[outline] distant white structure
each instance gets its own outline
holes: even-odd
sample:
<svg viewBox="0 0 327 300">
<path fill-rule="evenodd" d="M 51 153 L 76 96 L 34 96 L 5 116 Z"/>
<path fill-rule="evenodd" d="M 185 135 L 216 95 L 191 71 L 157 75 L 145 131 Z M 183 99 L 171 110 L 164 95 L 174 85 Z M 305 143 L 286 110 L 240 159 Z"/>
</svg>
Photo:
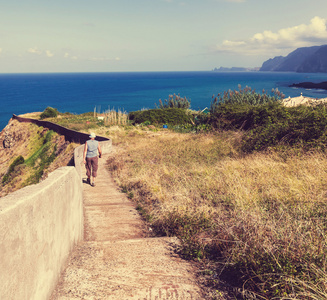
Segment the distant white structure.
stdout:
<svg viewBox="0 0 327 300">
<path fill-rule="evenodd" d="M 327 98 L 317 99 L 303 96 L 302 92 L 301 95 L 298 97 L 292 97 L 294 98 L 289 97 L 283 100 L 282 103 L 284 106 L 289 107 L 300 106 L 298 105 L 313 106 L 318 105 L 327 102 Z"/>
</svg>

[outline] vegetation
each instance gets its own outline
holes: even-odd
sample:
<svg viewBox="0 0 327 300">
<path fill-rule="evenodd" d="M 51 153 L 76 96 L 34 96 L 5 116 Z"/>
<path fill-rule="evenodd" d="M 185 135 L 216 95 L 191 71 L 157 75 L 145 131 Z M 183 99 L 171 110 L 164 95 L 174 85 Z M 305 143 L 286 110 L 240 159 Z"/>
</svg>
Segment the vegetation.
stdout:
<svg viewBox="0 0 327 300">
<path fill-rule="evenodd" d="M 107 126 L 122 125 L 124 126 L 129 124 L 128 114 L 125 112 L 119 110 L 117 111 L 113 109 L 110 109 L 101 114 L 90 112 L 85 113 L 81 114 L 72 114 L 67 112 L 65 113 L 59 113 L 57 117 L 49 118 L 49 121 L 53 122 L 59 125 L 63 126 L 72 130 L 81 131 L 87 131 L 91 130 L 98 128 L 102 126 Z"/>
<path fill-rule="evenodd" d="M 203 117 L 196 126 L 207 126 L 208 130 L 190 131 L 198 134 L 185 134 L 169 131 L 160 131 L 151 138 L 140 128 L 121 132 L 113 129 L 108 132 L 122 149 L 109 160 L 109 168 L 128 197 L 137 203 L 138 209 L 155 235 L 178 236 L 181 242 L 180 253 L 186 258 L 200 261 L 201 274 L 205 277 L 204 285 L 212 287 L 210 297 L 219 298 L 218 291 L 229 285 L 234 296 L 248 299 L 327 299 L 327 254 L 326 225 L 327 209 L 325 183 L 327 179 L 325 141 L 327 120 L 325 106 L 288 108 L 282 106 L 278 98 L 260 97 L 251 90 L 251 95 L 245 95 L 242 99 L 235 101 L 237 93 L 231 95 L 232 101 L 222 101 L 216 105 L 207 118 Z M 194 128 L 193 123 L 173 126 L 183 128 Z"/>
<path fill-rule="evenodd" d="M 152 109 L 140 111 L 130 112 L 128 117 L 133 125 L 145 123 L 146 124 L 154 124 L 158 125 L 167 124 L 171 125 L 190 124 L 194 123 L 194 117 L 188 110 L 177 108 L 166 108 L 162 109 Z"/>
<path fill-rule="evenodd" d="M 109 112 L 113 121 L 99 120 L 91 113 L 80 115 L 60 114 L 56 122 L 88 131 L 91 125 L 96 134 L 109 136 L 116 147 L 115 155 L 109 159 L 108 166 L 121 189 L 137 206 L 138 210 L 151 229 L 149 233 L 158 236 L 177 236 L 180 240 L 179 253 L 184 257 L 198 262 L 203 285 L 211 289 L 206 298 L 219 299 L 219 291 L 227 290 L 234 298 L 254 299 L 327 299 L 327 203 L 326 198 L 327 166 L 326 144 L 327 118 L 325 106 L 285 108 L 281 103 L 283 95 L 276 91 L 270 97 L 265 92 L 261 95 L 246 87 L 243 91 L 240 86 L 238 91 L 230 91 L 218 96 L 212 103 L 209 114 L 193 113 L 188 109 L 176 107 L 175 96 L 157 109 L 133 112 L 122 123 L 117 112 Z M 53 136 L 49 133 L 33 156 L 24 161 L 24 165 L 45 165 L 56 149 L 46 146 Z M 169 124 L 170 130 L 162 130 L 162 124 Z"/>
<path fill-rule="evenodd" d="M 2 180 L 2 184 L 6 184 L 10 179 L 11 176 L 15 169 L 15 167 L 24 163 L 24 159 L 23 156 L 19 155 L 11 164 L 7 172 L 3 177 Z"/>
<path fill-rule="evenodd" d="M 179 95 L 173 94 L 174 95 L 169 95 L 169 98 L 164 100 L 164 102 L 162 102 L 161 98 L 159 101 L 159 107 L 160 109 L 173 108 L 189 109 L 191 105 L 190 100 L 188 100 L 185 96 L 184 98 Z"/>
<path fill-rule="evenodd" d="M 258 93 L 254 90 L 251 89 L 251 87 L 247 87 L 244 89 L 241 88 L 241 85 L 239 85 L 239 91 L 233 90 L 225 91 L 222 95 L 218 94 L 214 99 L 211 103 L 210 112 L 214 113 L 220 110 L 220 105 L 223 104 L 236 105 L 240 105 L 244 104 L 253 106 L 266 104 L 273 102 L 277 102 L 286 97 L 277 89 L 273 89 L 270 97 L 264 89 L 262 94 Z"/>
<path fill-rule="evenodd" d="M 103 125 L 103 121 L 99 120 L 94 114 L 93 112 L 89 112 L 77 115 L 78 114 L 73 114 L 69 113 L 65 112 L 67 113 L 59 113 L 59 115 L 55 118 L 49 118 L 48 122 L 49 121 L 53 122 L 59 125 L 63 126 L 72 130 L 81 131 L 87 131 L 91 129 L 94 129 L 98 127 Z"/>
<path fill-rule="evenodd" d="M 58 115 L 58 110 L 54 108 L 50 107 L 48 107 L 41 113 L 40 118 L 42 120 L 46 118 L 56 118 Z"/>
<path fill-rule="evenodd" d="M 43 142 L 40 148 L 28 158 L 25 162 L 26 165 L 33 168 L 33 172 L 31 174 L 23 184 L 26 185 L 38 183 L 44 173 L 45 169 L 53 162 L 56 156 L 57 144 L 53 143 L 52 138 L 55 133 L 51 130 L 46 133 Z"/>
<path fill-rule="evenodd" d="M 298 146 L 307 150 L 312 148 L 325 149 L 326 141 L 327 116 L 326 107 L 322 105 L 311 107 L 304 106 L 296 107 L 285 107 L 281 104 L 277 102 L 271 102 L 266 104 L 255 106 L 245 104 L 241 105 L 237 104 L 233 105 L 227 104 L 221 104 L 216 112 L 211 114 L 209 123 L 215 128 L 221 130 L 243 130 L 246 132 L 243 137 L 242 147 L 244 151 L 249 152 L 256 150 L 263 150 L 269 147 L 279 147 L 282 145 Z"/>
<path fill-rule="evenodd" d="M 126 193 L 137 203 L 139 210 L 148 222 L 154 233 L 158 235 L 177 235 L 181 241 L 180 253 L 185 257 L 200 260 L 207 282 L 215 291 L 222 288 L 221 281 L 229 282 L 236 290 L 261 299 L 283 298 L 288 299 L 323 299 L 318 296 L 327 292 L 325 282 L 326 274 L 326 219 L 327 209 L 325 187 L 327 176 L 326 164 L 327 160 L 325 153 L 318 151 L 307 153 L 293 150 L 260 152 L 245 155 L 241 148 L 242 133 L 236 132 L 207 133 L 194 135 L 160 131 L 155 137 L 149 138 L 146 132 L 135 129 L 125 133 L 110 131 L 109 135 L 115 135 L 114 141 L 119 140 L 121 151 L 115 154 L 110 160 L 109 166 L 117 181 Z M 303 293 L 310 294 L 304 298 Z"/>
<path fill-rule="evenodd" d="M 122 125 L 125 126 L 129 124 L 128 114 L 127 113 L 120 110 L 117 111 L 113 109 L 109 109 L 109 110 L 105 112 L 103 118 L 105 127 L 106 126 Z"/>
<path fill-rule="evenodd" d="M 30 131 L 30 136 L 26 141 L 24 147 L 20 146 L 20 148 L 24 148 L 24 155 L 26 159 L 21 155 L 15 158 L 10 165 L 6 173 L 1 177 L 0 195 L 2 196 L 28 185 L 37 183 L 46 176 L 48 172 L 56 168 L 55 166 L 51 166 L 52 162 L 56 162 L 58 168 L 62 163 L 66 166 L 72 156 L 73 146 L 69 145 L 62 140 L 58 134 L 33 124 L 28 124 L 26 130 Z"/>
</svg>

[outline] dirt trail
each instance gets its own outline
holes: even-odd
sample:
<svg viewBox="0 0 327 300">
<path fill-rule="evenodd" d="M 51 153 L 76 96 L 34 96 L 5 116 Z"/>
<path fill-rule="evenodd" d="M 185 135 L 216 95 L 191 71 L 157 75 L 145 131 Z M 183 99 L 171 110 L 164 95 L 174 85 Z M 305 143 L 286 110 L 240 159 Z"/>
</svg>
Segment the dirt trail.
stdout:
<svg viewBox="0 0 327 300">
<path fill-rule="evenodd" d="M 127 199 L 126 195 L 119 192 L 109 173 L 106 169 L 105 164 L 108 154 L 99 160 L 99 172 L 95 188 L 85 183 L 83 186 L 84 190 L 85 229 L 84 241 L 76 247 L 71 256 L 66 269 L 62 275 L 59 283 L 50 300 L 79 299 L 115 299 L 119 300 L 130 299 L 144 299 L 148 300 L 161 299 L 203 299 L 201 292 L 195 282 L 194 271 L 189 263 L 179 258 L 173 251 L 177 241 L 173 238 L 144 238 L 144 225 L 132 203 Z M 84 167 L 82 177 L 85 178 Z"/>
</svg>

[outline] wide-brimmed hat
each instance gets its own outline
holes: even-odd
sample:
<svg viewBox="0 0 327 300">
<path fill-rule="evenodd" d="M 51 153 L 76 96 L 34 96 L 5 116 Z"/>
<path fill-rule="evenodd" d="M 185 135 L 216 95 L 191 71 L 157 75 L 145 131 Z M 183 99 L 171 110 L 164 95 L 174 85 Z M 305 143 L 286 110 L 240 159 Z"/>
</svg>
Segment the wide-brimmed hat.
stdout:
<svg viewBox="0 0 327 300">
<path fill-rule="evenodd" d="M 89 137 L 91 138 L 95 138 L 96 137 L 95 133 L 92 132 Z"/>
</svg>

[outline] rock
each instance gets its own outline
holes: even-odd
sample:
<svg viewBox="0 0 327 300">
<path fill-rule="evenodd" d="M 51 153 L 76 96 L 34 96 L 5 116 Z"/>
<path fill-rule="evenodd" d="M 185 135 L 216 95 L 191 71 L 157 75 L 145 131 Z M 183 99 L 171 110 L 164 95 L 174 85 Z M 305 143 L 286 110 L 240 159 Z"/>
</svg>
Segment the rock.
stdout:
<svg viewBox="0 0 327 300">
<path fill-rule="evenodd" d="M 14 145 L 14 141 L 12 137 L 12 135 L 8 134 L 6 135 L 5 136 L 3 142 L 3 147 L 6 148 L 12 148 Z"/>
<path fill-rule="evenodd" d="M 295 83 L 291 85 L 289 86 L 291 87 L 296 87 L 308 89 L 322 89 L 327 90 L 327 81 L 319 83 L 307 82 Z"/>
</svg>

